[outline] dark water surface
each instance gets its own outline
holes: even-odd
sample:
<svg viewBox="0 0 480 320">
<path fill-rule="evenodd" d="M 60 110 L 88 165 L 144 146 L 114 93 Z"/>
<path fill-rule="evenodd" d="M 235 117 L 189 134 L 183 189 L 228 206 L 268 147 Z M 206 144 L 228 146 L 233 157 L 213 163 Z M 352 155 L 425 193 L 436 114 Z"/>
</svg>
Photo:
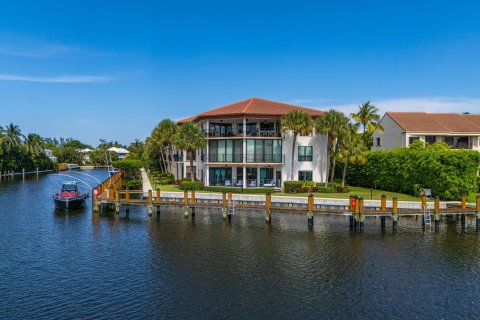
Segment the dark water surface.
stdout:
<svg viewBox="0 0 480 320">
<path fill-rule="evenodd" d="M 308 232 L 306 217 L 298 214 L 274 214 L 271 226 L 265 226 L 263 214 L 258 212 L 237 212 L 229 224 L 224 222 L 219 210 L 197 211 L 195 220 L 184 220 L 182 210 L 162 210 L 160 218 L 149 218 L 144 208 L 131 209 L 129 218 L 122 212 L 120 216 L 92 216 L 90 202 L 87 208 L 66 214 L 54 210 L 51 196 L 59 188 L 52 180 L 44 177 L 0 183 L 0 319 L 101 319 L 166 318 L 197 319 L 269 318 L 276 319 L 331 318 L 421 318 L 425 319 L 480 318 L 479 238 L 470 220 L 464 233 L 455 222 L 442 226 L 440 233 L 422 232 L 420 220 L 401 219 L 396 234 L 389 227 L 382 234 L 379 221 L 367 219 L 364 233 L 351 234 L 345 217 L 315 217 L 314 231 Z M 92 172 L 95 176 L 104 177 L 104 172 Z"/>
</svg>

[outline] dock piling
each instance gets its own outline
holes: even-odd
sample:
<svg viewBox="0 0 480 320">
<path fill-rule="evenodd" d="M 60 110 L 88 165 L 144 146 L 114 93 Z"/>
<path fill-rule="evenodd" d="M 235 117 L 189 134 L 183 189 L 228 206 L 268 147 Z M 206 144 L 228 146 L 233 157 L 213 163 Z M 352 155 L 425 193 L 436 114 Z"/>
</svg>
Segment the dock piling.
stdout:
<svg viewBox="0 0 480 320">
<path fill-rule="evenodd" d="M 223 219 L 226 220 L 227 218 L 227 205 L 226 194 L 224 191 L 222 194 L 222 211 Z"/>
<path fill-rule="evenodd" d="M 149 217 L 151 217 L 153 213 L 153 206 L 152 195 L 152 191 L 150 188 L 148 191 L 148 213 Z"/>
<path fill-rule="evenodd" d="M 398 218 L 399 220 L 398 211 L 398 199 L 397 197 L 393 197 L 392 200 L 392 217 L 393 221 L 392 224 L 393 230 L 396 230 L 398 226 Z"/>
<path fill-rule="evenodd" d="M 480 231 L 480 196 L 476 196 L 476 230 L 479 231 Z"/>
<path fill-rule="evenodd" d="M 313 221 L 314 213 L 313 215 L 314 203 L 314 196 L 315 195 L 311 194 L 308 196 L 307 209 L 307 215 L 308 227 L 309 229 L 313 229 Z"/>
<path fill-rule="evenodd" d="M 266 193 L 265 210 L 265 214 L 266 224 L 270 224 L 271 222 L 271 193 L 269 192 Z"/>
<path fill-rule="evenodd" d="M 438 196 L 436 196 L 434 200 L 434 206 L 435 224 L 435 232 L 437 232 L 439 231 L 440 223 L 440 203 Z"/>
</svg>

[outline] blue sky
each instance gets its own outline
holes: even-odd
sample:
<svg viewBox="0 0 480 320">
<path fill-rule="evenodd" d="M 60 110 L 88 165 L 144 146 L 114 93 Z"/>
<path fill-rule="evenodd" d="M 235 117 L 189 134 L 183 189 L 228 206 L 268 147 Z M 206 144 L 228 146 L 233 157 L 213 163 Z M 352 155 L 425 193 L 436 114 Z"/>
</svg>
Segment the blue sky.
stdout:
<svg viewBox="0 0 480 320">
<path fill-rule="evenodd" d="M 352 112 L 359 103 L 370 100 L 384 111 L 393 110 L 441 111 L 478 113 L 480 109 L 480 18 L 480 2 L 474 1 L 159 1 L 18 1 L 1 4 L 0 17 L 0 126 L 12 122 L 21 126 L 24 133 L 37 132 L 43 136 L 74 137 L 94 145 L 102 138 L 128 143 L 136 138 L 144 139 L 161 118 L 179 119 L 213 108 L 251 97 L 258 97 L 322 109 L 336 108 L 345 112 Z"/>
</svg>

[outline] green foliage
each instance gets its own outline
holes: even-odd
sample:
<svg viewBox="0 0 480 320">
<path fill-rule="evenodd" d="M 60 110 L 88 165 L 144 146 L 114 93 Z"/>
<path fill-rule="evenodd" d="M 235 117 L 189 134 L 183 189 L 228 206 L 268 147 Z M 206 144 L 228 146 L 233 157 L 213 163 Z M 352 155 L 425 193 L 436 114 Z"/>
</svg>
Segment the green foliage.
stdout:
<svg viewBox="0 0 480 320">
<path fill-rule="evenodd" d="M 97 149 L 90 152 L 89 156 L 91 164 L 96 165 L 108 165 L 107 161 L 107 157 L 112 159 L 112 161 L 117 161 L 119 156 L 118 153 L 104 150 Z"/>
<path fill-rule="evenodd" d="M 261 194 L 272 193 L 273 189 L 274 188 L 244 188 L 232 187 L 212 186 L 205 186 L 202 191 L 220 192 L 224 192 L 226 193 L 231 192 L 237 194 Z"/>
<path fill-rule="evenodd" d="M 155 175 L 156 179 L 158 179 L 158 183 L 161 185 L 168 185 L 173 183 L 175 179 L 174 175 L 171 173 L 163 173 Z"/>
<path fill-rule="evenodd" d="M 480 152 L 468 150 L 447 150 L 434 144 L 423 149 L 399 148 L 393 150 L 379 151 L 371 151 L 366 153 L 367 161 L 364 165 L 353 165 L 349 172 L 347 180 L 350 184 L 381 189 L 389 191 L 418 195 L 418 191 L 420 187 L 432 189 L 432 194 L 437 195 L 444 200 L 458 200 L 462 195 L 477 191 L 477 172 L 480 162 Z"/>
<path fill-rule="evenodd" d="M 206 140 L 204 136 L 202 131 L 199 126 L 193 123 L 186 123 L 181 126 L 175 134 L 173 140 L 175 147 L 179 150 L 184 150 L 192 153 L 199 149 L 203 149 L 206 145 Z M 190 172 L 194 173 L 193 166 L 193 157 L 190 157 Z M 194 181 L 194 174 L 191 174 L 191 180 Z"/>
<path fill-rule="evenodd" d="M 72 163 L 81 164 L 83 161 L 83 155 L 78 149 L 71 147 L 62 147 L 58 149 L 57 157 L 59 162 L 68 163 Z"/>
<path fill-rule="evenodd" d="M 421 140 L 414 140 L 409 146 L 410 149 L 417 150 L 421 150 L 425 149 L 425 143 Z"/>
<path fill-rule="evenodd" d="M 308 134 L 312 131 L 313 127 L 313 122 L 311 116 L 304 111 L 300 110 L 295 110 L 287 114 L 282 117 L 281 122 L 282 131 L 293 131 L 294 135 L 301 134 Z"/>
<path fill-rule="evenodd" d="M 134 160 L 125 159 L 125 160 L 112 161 L 114 167 L 118 169 L 119 169 L 125 173 L 127 179 L 135 180 L 140 179 L 140 168 L 142 168 L 144 164 L 142 160 Z"/>
<path fill-rule="evenodd" d="M 130 189 L 131 190 L 136 190 L 141 189 L 142 185 L 142 184 L 141 180 L 134 179 L 132 180 L 124 180 L 122 185 L 126 188 Z"/>
<path fill-rule="evenodd" d="M 197 180 L 193 181 L 189 180 L 182 180 L 180 184 L 180 189 L 183 190 L 202 190 L 204 186 L 202 181 Z"/>
<path fill-rule="evenodd" d="M 284 184 L 284 192 L 287 193 L 298 193 L 315 192 L 317 189 L 316 183 L 312 181 L 285 181 Z"/>
</svg>

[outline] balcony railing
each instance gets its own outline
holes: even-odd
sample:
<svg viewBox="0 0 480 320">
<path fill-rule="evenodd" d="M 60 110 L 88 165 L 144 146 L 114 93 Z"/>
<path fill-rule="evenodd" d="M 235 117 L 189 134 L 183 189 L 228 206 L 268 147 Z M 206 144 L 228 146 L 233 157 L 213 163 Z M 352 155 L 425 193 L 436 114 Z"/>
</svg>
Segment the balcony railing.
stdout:
<svg viewBox="0 0 480 320">
<path fill-rule="evenodd" d="M 243 130 L 239 130 L 235 128 L 229 128 L 224 130 L 209 130 L 207 129 L 203 130 L 205 136 L 210 138 L 235 137 L 281 137 L 281 132 L 277 130 L 260 130 L 258 129 L 254 131 L 246 131 L 245 135 L 243 134 Z"/>
<path fill-rule="evenodd" d="M 248 155 L 248 153 L 245 157 L 246 163 L 284 163 L 284 154 L 268 154 Z M 243 163 L 244 154 L 211 154 L 205 157 L 208 163 L 209 162 L 232 163 Z"/>
<path fill-rule="evenodd" d="M 281 180 L 275 179 L 259 179 L 261 180 L 253 179 L 246 179 L 246 188 L 254 188 L 258 187 L 271 188 L 281 188 Z M 217 186 L 232 187 L 243 188 L 243 179 L 218 179 L 216 180 L 210 180 L 210 186 Z"/>
<path fill-rule="evenodd" d="M 247 154 L 246 157 L 246 162 L 249 163 L 284 163 L 284 155 L 282 154 Z"/>
<path fill-rule="evenodd" d="M 179 154 L 176 154 L 173 156 L 175 161 L 183 161 L 183 155 Z"/>
<path fill-rule="evenodd" d="M 207 156 L 206 155 L 207 162 L 225 162 L 238 163 L 242 163 L 243 161 L 243 154 L 211 154 Z"/>
</svg>

